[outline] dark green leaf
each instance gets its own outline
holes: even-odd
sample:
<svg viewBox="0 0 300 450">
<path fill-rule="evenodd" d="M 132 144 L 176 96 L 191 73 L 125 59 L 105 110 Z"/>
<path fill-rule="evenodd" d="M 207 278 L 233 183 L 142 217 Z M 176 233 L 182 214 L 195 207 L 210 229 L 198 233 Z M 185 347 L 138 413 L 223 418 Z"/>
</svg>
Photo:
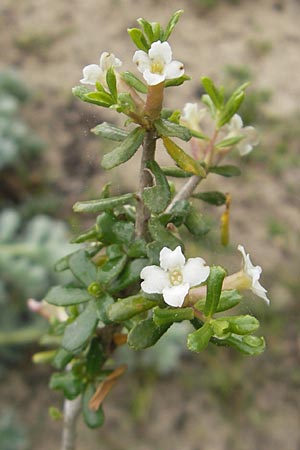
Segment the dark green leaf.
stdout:
<svg viewBox="0 0 300 450">
<path fill-rule="evenodd" d="M 156 42 L 158 40 L 162 40 L 163 35 L 164 33 L 161 26 L 159 22 L 151 22 L 151 24 L 153 32 L 153 42 Z"/>
<path fill-rule="evenodd" d="M 183 84 L 186 81 L 192 80 L 190 79 L 192 78 L 186 75 L 183 75 L 177 78 L 170 79 L 165 81 L 165 86 L 166 88 L 175 86 L 179 86 Z"/>
<path fill-rule="evenodd" d="M 176 167 L 162 167 L 162 171 L 163 171 L 165 175 L 174 177 L 179 178 L 187 178 L 192 176 L 192 173 L 188 172 L 186 172 L 178 167 L 174 166 Z"/>
<path fill-rule="evenodd" d="M 148 88 L 146 84 L 145 84 L 138 78 L 133 74 L 130 72 L 122 72 L 121 74 L 121 78 L 131 87 L 135 89 L 137 91 L 144 94 L 147 94 L 148 90 Z"/>
<path fill-rule="evenodd" d="M 104 293 L 98 298 L 97 298 L 95 302 L 97 311 L 97 316 L 100 321 L 106 325 L 111 323 L 110 318 L 109 320 L 107 312 L 110 306 L 114 303 L 114 299 L 108 293 Z"/>
<path fill-rule="evenodd" d="M 159 119 L 154 122 L 156 128 L 158 132 L 161 136 L 166 136 L 177 137 L 185 141 L 189 141 L 191 138 L 191 134 L 189 129 L 183 126 L 170 121 L 165 119 Z"/>
<path fill-rule="evenodd" d="M 202 327 L 188 335 L 187 345 L 189 349 L 190 350 L 196 352 L 200 352 L 206 348 L 213 334 L 213 330 L 212 330 L 210 325 L 207 321 Z"/>
<path fill-rule="evenodd" d="M 155 185 L 152 187 L 146 187 L 142 194 L 144 203 L 149 209 L 152 213 L 157 214 L 165 210 L 170 200 L 171 194 L 168 182 L 164 174 L 158 164 L 154 161 L 150 161 L 146 164 L 146 168 L 154 175 L 155 181 Z"/>
<path fill-rule="evenodd" d="M 81 392 L 83 388 L 83 385 L 81 379 L 77 377 L 72 371 L 61 373 L 56 373 L 52 374 L 49 385 L 51 389 L 56 390 L 63 390 L 64 395 L 67 399 L 72 400 L 76 398 Z"/>
<path fill-rule="evenodd" d="M 202 192 L 193 194 L 192 197 L 195 198 L 200 199 L 208 203 L 216 206 L 220 206 L 225 204 L 226 202 L 226 197 L 223 193 L 216 191 L 210 191 L 206 192 Z"/>
<path fill-rule="evenodd" d="M 83 100 L 90 103 L 95 104 L 99 106 L 105 107 L 109 107 L 115 103 L 112 97 L 109 93 L 105 92 L 94 92 L 94 91 L 85 95 Z"/>
<path fill-rule="evenodd" d="M 105 285 L 111 282 L 115 278 L 119 275 L 125 266 L 127 260 L 127 256 L 123 255 L 113 259 L 110 259 L 101 266 L 98 270 L 97 276 L 97 280 L 100 284 L 104 284 Z"/>
<path fill-rule="evenodd" d="M 110 306 L 108 312 L 108 316 L 112 322 L 121 322 L 129 319 L 140 313 L 148 310 L 152 308 L 157 305 L 157 301 L 149 300 L 139 294 L 137 295 L 131 296 L 123 299 L 119 299 L 117 302 Z"/>
<path fill-rule="evenodd" d="M 75 352 L 82 348 L 87 342 L 93 333 L 98 321 L 97 312 L 95 302 L 91 301 L 87 306 L 83 312 L 70 324 L 66 327 L 62 341 L 62 347 L 66 350 L 70 352 Z"/>
<path fill-rule="evenodd" d="M 73 210 L 76 212 L 80 212 L 93 213 L 100 212 L 112 209 L 122 205 L 134 202 L 135 198 L 134 194 L 129 193 L 119 196 L 106 198 L 102 199 L 98 199 L 74 203 Z"/>
<path fill-rule="evenodd" d="M 172 158 L 180 168 L 187 172 L 189 172 L 204 178 L 206 177 L 206 173 L 200 163 L 187 154 L 178 146 L 171 140 L 167 137 L 163 137 L 162 139 L 165 147 L 167 151 Z"/>
<path fill-rule="evenodd" d="M 261 353 L 265 350 L 265 341 L 263 337 L 249 336 L 240 336 L 235 334 L 231 334 L 230 338 L 227 338 L 225 342 L 239 351 L 244 354 L 252 356 L 257 355 Z"/>
<path fill-rule="evenodd" d="M 246 335 L 252 333 L 258 329 L 259 327 L 259 321 L 254 317 L 250 315 L 244 315 L 240 316 L 236 316 L 226 317 L 227 322 L 228 320 L 229 326 L 229 330 L 234 333 L 240 335 Z"/>
<path fill-rule="evenodd" d="M 161 326 L 174 323 L 175 322 L 180 322 L 186 320 L 192 320 L 194 317 L 194 313 L 193 309 L 188 307 L 186 308 L 163 308 L 155 307 L 153 313 L 153 321 L 157 324 L 155 325 Z"/>
<path fill-rule="evenodd" d="M 102 165 L 105 169 L 110 169 L 119 165 L 129 160 L 135 153 L 138 149 L 142 143 L 145 135 L 145 130 L 139 127 L 135 128 L 121 144 L 111 152 L 103 156 Z"/>
<path fill-rule="evenodd" d="M 97 267 L 92 261 L 88 253 L 84 250 L 80 250 L 82 251 L 77 252 L 70 257 L 69 262 L 69 267 L 75 277 L 82 283 L 87 287 L 92 283 L 96 281 L 97 277 Z"/>
<path fill-rule="evenodd" d="M 241 175 L 241 171 L 238 167 L 231 165 L 225 165 L 221 166 L 212 166 L 209 168 L 209 172 L 213 173 L 226 177 L 230 177 L 237 176 Z"/>
<path fill-rule="evenodd" d="M 96 228 L 93 225 L 93 227 L 86 231 L 82 233 L 76 237 L 72 239 L 71 243 L 83 243 L 87 241 L 93 240 L 97 240 L 98 236 Z"/>
<path fill-rule="evenodd" d="M 174 250 L 179 244 L 179 246 L 183 246 L 182 242 L 162 225 L 157 217 L 153 217 L 149 220 L 149 224 L 148 226 L 150 234 L 154 241 L 163 242 L 165 247 L 166 246 L 172 250 Z"/>
<path fill-rule="evenodd" d="M 117 100 L 117 85 L 116 76 L 114 70 L 115 69 L 111 66 L 107 71 L 106 75 L 106 79 L 107 85 L 111 94 L 112 98 L 116 104 Z"/>
<path fill-rule="evenodd" d="M 209 231 L 210 229 L 206 222 L 204 221 L 203 216 L 200 212 L 198 212 L 195 208 L 191 206 L 186 216 L 185 221 L 185 225 L 192 235 L 199 237 L 206 235 Z"/>
<path fill-rule="evenodd" d="M 106 360 L 106 357 L 104 349 L 102 344 L 99 339 L 100 338 L 93 338 L 88 352 L 87 355 L 87 359 L 86 368 L 88 376 L 92 378 L 96 376 L 98 374 L 101 369 L 102 366 Z"/>
<path fill-rule="evenodd" d="M 57 369 L 62 371 L 73 358 L 74 356 L 72 353 L 68 352 L 64 349 L 63 348 L 59 348 L 56 353 L 52 361 L 52 365 Z"/>
<path fill-rule="evenodd" d="M 44 299 L 47 302 L 56 306 L 67 306 L 74 305 L 90 301 L 93 297 L 85 290 L 76 288 L 69 288 L 61 286 L 56 286 L 51 288 Z"/>
<path fill-rule="evenodd" d="M 114 259 L 120 257 L 124 255 L 124 252 L 122 246 L 118 244 L 113 244 L 106 247 L 106 254 L 109 260 L 110 259 Z"/>
<path fill-rule="evenodd" d="M 106 123 L 108 122 L 104 122 L 91 129 L 91 130 L 95 135 L 99 135 L 104 138 L 120 142 L 125 140 L 128 136 L 129 132 L 118 127 L 112 124 Z"/>
<path fill-rule="evenodd" d="M 170 325 L 160 326 L 156 325 L 152 319 L 146 319 L 141 321 L 132 328 L 128 335 L 128 345 L 135 350 L 139 350 L 147 348 L 155 344 L 168 329 Z"/>
<path fill-rule="evenodd" d="M 136 259 L 128 263 L 123 271 L 118 278 L 113 284 L 109 291 L 113 292 L 118 292 L 140 281 L 140 273 L 143 268 L 149 263 L 148 259 L 140 258 L 141 259 Z"/>
<path fill-rule="evenodd" d="M 174 12 L 171 17 L 164 32 L 162 41 L 167 41 L 173 30 L 176 25 L 177 24 L 181 14 L 185 11 L 182 10 L 177 10 L 179 11 Z"/>
<path fill-rule="evenodd" d="M 140 29 L 136 28 L 132 28 L 127 30 L 130 37 L 133 42 L 139 49 L 145 51 L 143 52 L 148 52 L 148 51 L 150 48 L 150 46 L 144 36 L 142 31 Z"/>
<path fill-rule="evenodd" d="M 218 126 L 219 128 L 223 126 L 230 121 L 233 116 L 238 110 L 245 97 L 245 93 L 243 91 L 237 94 L 233 94 L 226 104 L 224 109 L 220 116 L 219 120 L 218 121 Z"/>
<path fill-rule="evenodd" d="M 242 298 L 241 296 L 237 290 L 224 290 L 221 294 L 216 312 L 222 312 L 230 309 L 234 307 L 238 304 L 239 304 Z M 195 305 L 195 307 L 201 311 L 202 311 L 205 305 L 205 298 L 200 298 Z"/>
<path fill-rule="evenodd" d="M 176 227 L 178 227 L 184 223 L 188 214 L 191 210 L 191 206 L 187 200 L 180 200 L 175 203 L 170 212 L 166 213 L 160 215 L 159 219 L 162 224 L 165 225 L 169 223 L 173 223 Z"/>
<path fill-rule="evenodd" d="M 101 405 L 97 411 L 94 411 L 89 408 L 89 403 L 95 392 L 95 388 L 94 387 L 91 383 L 87 385 L 83 394 L 82 401 L 82 407 L 83 417 L 85 422 L 88 427 L 93 429 L 99 427 L 103 425 L 105 419 L 103 411 Z"/>
<path fill-rule="evenodd" d="M 223 281 L 226 275 L 226 271 L 222 267 L 218 266 L 211 266 L 210 270 L 210 274 L 207 281 L 207 292 L 206 301 L 204 309 L 204 314 L 210 318 L 217 310 L 220 297 L 222 291 L 222 287 Z"/>
<path fill-rule="evenodd" d="M 151 43 L 154 42 L 154 36 L 152 28 L 151 23 L 142 18 L 137 19 L 137 21 L 142 28 L 149 44 L 153 44 Z"/>
<path fill-rule="evenodd" d="M 107 244 L 122 243 L 129 244 L 133 238 L 134 230 L 134 225 L 132 222 L 122 221 L 118 221 L 114 215 L 111 211 L 106 211 L 106 212 L 97 217 L 96 226 L 101 240 Z"/>
<path fill-rule="evenodd" d="M 135 258 L 146 257 L 147 255 L 146 241 L 143 239 L 136 239 L 130 246 L 127 251 L 127 255 L 130 257 Z"/>
<path fill-rule="evenodd" d="M 214 104 L 217 109 L 222 109 L 222 108 L 224 104 L 224 96 L 223 96 L 221 91 L 217 89 L 217 88 L 213 82 L 209 77 L 202 77 L 201 80 L 203 86 L 205 90 L 210 97 Z"/>
</svg>

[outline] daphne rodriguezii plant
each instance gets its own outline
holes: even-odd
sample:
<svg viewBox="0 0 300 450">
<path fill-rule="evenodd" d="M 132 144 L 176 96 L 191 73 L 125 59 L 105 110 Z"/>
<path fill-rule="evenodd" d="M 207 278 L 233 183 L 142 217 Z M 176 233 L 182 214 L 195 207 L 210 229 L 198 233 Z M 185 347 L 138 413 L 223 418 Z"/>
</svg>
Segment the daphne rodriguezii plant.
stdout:
<svg viewBox="0 0 300 450">
<path fill-rule="evenodd" d="M 227 127 L 229 132 L 227 138 L 235 137 L 237 136 L 241 136 L 244 138 L 235 146 L 239 152 L 241 156 L 245 156 L 251 152 L 253 148 L 259 144 L 259 139 L 257 130 L 252 126 L 248 126 L 244 127 L 242 118 L 237 114 L 235 114 L 230 121 Z"/>
<path fill-rule="evenodd" d="M 153 265 L 144 267 L 140 275 L 143 280 L 141 287 L 144 292 L 149 294 L 153 293 L 162 294 L 165 302 L 169 305 L 175 307 L 181 307 L 188 292 L 191 287 L 199 285 L 207 279 L 210 271 L 209 267 L 205 265 L 205 261 L 200 257 L 185 259 L 180 246 L 173 251 L 166 247 L 163 248 L 160 253 L 160 267 Z"/>
<path fill-rule="evenodd" d="M 138 69 L 142 74 L 148 85 L 153 86 L 161 83 L 166 80 L 181 77 L 184 73 L 184 67 L 182 63 L 172 59 L 172 51 L 168 42 L 163 42 L 159 41 L 153 42 L 148 52 L 147 53 L 141 50 L 136 51 L 133 57 L 133 61 L 137 66 Z"/>
<path fill-rule="evenodd" d="M 122 64 L 121 60 L 116 57 L 113 53 L 103 52 L 100 57 L 99 65 L 93 64 L 88 65 L 83 68 L 83 78 L 79 81 L 83 84 L 94 86 L 96 85 L 96 82 L 105 83 L 106 75 L 107 72 L 110 67 L 117 68 L 121 66 Z"/>
</svg>

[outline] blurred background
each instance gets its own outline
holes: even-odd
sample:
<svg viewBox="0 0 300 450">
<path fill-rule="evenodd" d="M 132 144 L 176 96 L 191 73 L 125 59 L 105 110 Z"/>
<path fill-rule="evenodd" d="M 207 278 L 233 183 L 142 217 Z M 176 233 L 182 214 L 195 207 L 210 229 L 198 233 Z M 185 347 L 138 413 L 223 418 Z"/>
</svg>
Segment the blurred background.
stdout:
<svg viewBox="0 0 300 450">
<path fill-rule="evenodd" d="M 260 317 L 268 348 L 261 357 L 245 358 L 231 350 L 210 347 L 201 355 L 188 355 L 184 349 L 187 330 L 179 326 L 161 341 L 157 349 L 138 354 L 128 351 L 120 357 L 130 360 L 130 371 L 105 402 L 106 422 L 102 429 L 93 432 L 80 425 L 78 450 L 254 450 L 300 450 L 299 292 L 300 190 L 300 80 L 300 0 L 142 0 L 70 0 L 66 2 L 55 0 L 2 0 L 0 7 L 0 312 L 0 450 L 53 450 L 59 448 L 61 423 L 53 421 L 48 414 L 49 406 L 61 407 L 61 397 L 48 389 L 50 367 L 34 366 L 31 361 L 32 354 L 40 348 L 37 342 L 47 324 L 27 311 L 26 300 L 30 297 L 42 299 L 49 286 L 61 281 L 53 270 L 54 261 L 71 249 L 70 239 L 90 221 L 71 212 L 74 201 L 95 198 L 106 181 L 113 179 L 115 194 L 136 189 L 137 160 L 108 174 L 100 168 L 101 155 L 110 148 L 88 131 L 103 120 L 117 121 L 115 114 L 83 103 L 71 96 L 71 88 L 80 82 L 82 66 L 98 62 L 101 51 L 111 51 L 123 61 L 124 70 L 135 70 L 132 61 L 134 49 L 125 29 L 135 26 L 138 16 L 165 24 L 173 11 L 183 8 L 185 13 L 170 40 L 175 58 L 183 62 L 192 81 L 179 88 L 168 90 L 167 106 L 181 109 L 186 101 L 199 101 L 202 91 L 199 81 L 200 76 L 207 75 L 230 90 L 245 81 L 252 81 L 241 113 L 245 124 L 255 125 L 261 133 L 261 144 L 243 161 L 235 154 L 231 160 L 243 168 L 243 177 L 227 179 L 212 175 L 203 185 L 204 190 L 221 190 L 232 194 L 231 227 L 231 242 L 228 248 L 219 248 L 219 222 L 222 211 L 211 207 L 204 208 L 213 229 L 204 241 L 190 244 L 190 252 L 204 257 L 210 263 L 222 263 L 231 273 L 241 266 L 236 244 L 242 243 L 250 254 L 254 263 L 263 266 L 262 284 L 268 289 L 271 305 L 268 309 L 260 299 L 250 296 L 244 308 Z"/>
</svg>

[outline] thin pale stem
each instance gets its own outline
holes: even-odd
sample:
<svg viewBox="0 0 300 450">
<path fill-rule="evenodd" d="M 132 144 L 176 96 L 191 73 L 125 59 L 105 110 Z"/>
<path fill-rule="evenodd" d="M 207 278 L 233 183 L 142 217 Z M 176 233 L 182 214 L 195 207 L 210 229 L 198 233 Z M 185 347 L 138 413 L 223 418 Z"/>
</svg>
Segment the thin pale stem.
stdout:
<svg viewBox="0 0 300 450">
<path fill-rule="evenodd" d="M 184 200 L 190 197 L 190 196 L 198 185 L 202 179 L 203 178 L 197 175 L 193 175 L 187 182 L 179 191 L 168 206 L 165 212 L 167 213 L 171 211 L 175 204 L 179 201 Z"/>
<path fill-rule="evenodd" d="M 83 399 L 79 396 L 73 400 L 66 399 L 64 402 L 64 423 L 62 441 L 61 450 L 75 450 L 76 446 L 76 429 L 77 421 L 81 408 L 81 400 Z"/>
<path fill-rule="evenodd" d="M 150 174 L 146 169 L 147 162 L 154 160 L 155 149 L 156 147 L 156 139 L 154 130 L 148 130 L 146 134 L 143 145 L 143 151 L 142 155 L 140 171 L 139 188 L 139 201 L 137 206 L 136 217 L 136 236 L 140 238 L 141 237 L 145 237 L 147 233 L 147 223 L 150 216 L 149 210 L 144 204 L 142 197 L 143 192 L 145 187 L 151 186 L 153 182 L 152 178 Z"/>
</svg>

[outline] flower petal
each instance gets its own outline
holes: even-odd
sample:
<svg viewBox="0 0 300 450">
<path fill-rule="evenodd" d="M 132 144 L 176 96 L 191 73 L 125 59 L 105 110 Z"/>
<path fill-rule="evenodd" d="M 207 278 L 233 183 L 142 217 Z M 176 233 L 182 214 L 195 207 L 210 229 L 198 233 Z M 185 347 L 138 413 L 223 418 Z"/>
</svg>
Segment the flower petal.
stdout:
<svg viewBox="0 0 300 450">
<path fill-rule="evenodd" d="M 83 74 L 84 78 L 79 81 L 83 84 L 95 85 L 96 81 L 99 81 L 103 75 L 103 71 L 102 70 L 99 66 L 95 64 L 90 64 L 92 65 L 85 66 L 83 69 Z"/>
<path fill-rule="evenodd" d="M 121 60 L 115 57 L 116 56 L 112 53 L 107 52 L 103 52 L 100 57 L 100 68 L 101 68 L 103 72 L 105 72 L 111 67 L 120 67 L 122 64 Z"/>
<path fill-rule="evenodd" d="M 176 268 L 181 268 L 184 266 L 185 262 L 185 258 L 183 254 L 180 246 L 179 246 L 173 251 L 166 247 L 163 248 L 160 253 L 160 264 L 161 268 L 167 271 L 168 270 Z"/>
<path fill-rule="evenodd" d="M 142 269 L 140 276 L 144 280 L 141 284 L 142 290 L 146 293 L 157 293 L 161 294 L 166 287 L 170 286 L 169 278 L 167 273 L 159 267 L 154 265 L 147 266 Z"/>
<path fill-rule="evenodd" d="M 143 76 L 148 85 L 151 86 L 156 85 L 162 83 L 165 79 L 165 75 L 163 74 L 152 73 L 149 69 L 145 69 L 143 72 Z"/>
<path fill-rule="evenodd" d="M 162 43 L 161 41 L 157 41 L 153 43 L 152 44 L 148 54 L 150 59 L 153 60 L 163 61 L 165 65 L 166 64 L 170 63 L 172 59 L 172 51 L 170 45 L 166 41 Z"/>
<path fill-rule="evenodd" d="M 203 282 L 208 278 L 210 271 L 209 266 L 205 266 L 205 261 L 199 257 L 194 258 L 189 258 L 186 263 L 182 270 L 183 280 L 184 283 L 189 283 L 190 287 L 196 286 Z"/>
<path fill-rule="evenodd" d="M 252 289 L 251 289 L 254 294 L 258 296 L 264 300 L 265 300 L 268 305 L 270 304 L 270 301 L 266 294 L 267 291 L 257 280 L 254 285 L 252 287 Z"/>
<path fill-rule="evenodd" d="M 175 60 L 173 61 L 172 61 L 165 66 L 164 73 L 166 77 L 166 79 L 172 79 L 180 77 L 184 74 L 184 64 L 180 62 Z"/>
<path fill-rule="evenodd" d="M 234 115 L 230 121 L 229 125 L 228 127 L 230 131 L 237 135 L 239 134 L 243 127 L 243 123 L 242 119 L 239 114 L 234 114 Z"/>
<path fill-rule="evenodd" d="M 190 285 L 187 283 L 176 286 L 168 287 L 163 290 L 163 296 L 165 303 L 166 303 L 171 306 L 176 307 L 180 307 L 183 305 L 185 297 L 189 290 Z"/>
<path fill-rule="evenodd" d="M 135 52 L 133 57 L 133 61 L 137 66 L 138 69 L 142 74 L 147 68 L 149 71 L 150 67 L 150 60 L 147 53 L 141 50 L 139 50 Z"/>
</svg>

